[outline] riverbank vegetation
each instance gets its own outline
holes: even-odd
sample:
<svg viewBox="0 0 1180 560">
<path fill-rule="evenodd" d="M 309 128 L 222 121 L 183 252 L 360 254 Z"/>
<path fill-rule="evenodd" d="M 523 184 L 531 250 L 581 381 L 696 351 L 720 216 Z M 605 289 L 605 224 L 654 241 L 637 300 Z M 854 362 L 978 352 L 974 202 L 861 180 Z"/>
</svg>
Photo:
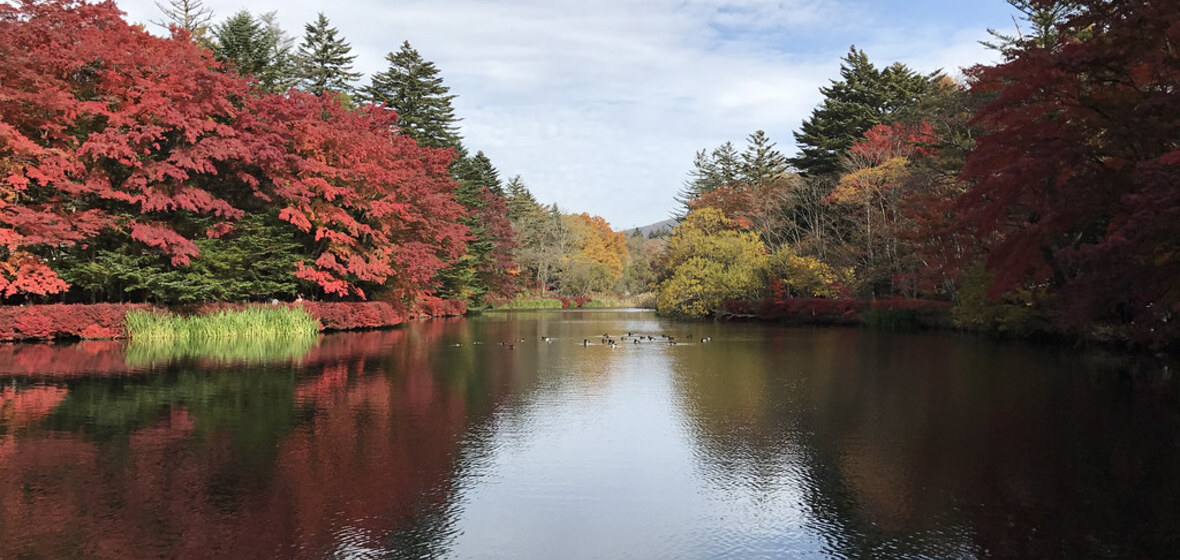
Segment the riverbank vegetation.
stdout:
<svg viewBox="0 0 1180 560">
<path fill-rule="evenodd" d="M 762 132 L 753 133 L 741 153 L 730 143 L 698 153 L 683 195 L 684 217 L 673 233 L 659 279 L 661 312 L 692 317 L 725 315 L 726 301 L 741 300 L 745 311 L 780 308 L 791 298 L 840 298 L 873 302 L 864 320 L 889 326 L 908 322 L 915 316 L 945 306 L 958 327 L 1016 335 L 1057 334 L 1159 347 L 1179 341 L 1180 207 L 1180 104 L 1173 92 L 1180 84 L 1180 57 L 1175 49 L 1180 7 L 1132 0 L 1117 2 L 1043 0 L 1011 3 L 1020 11 L 1025 32 L 1016 38 L 995 34 L 1004 62 L 967 69 L 962 83 L 939 72 L 924 74 L 897 63 L 879 69 L 856 47 L 843 59 L 839 78 L 821 90 L 825 99 L 794 135 L 801 152 L 794 158 L 784 157 Z M 893 306 L 898 300 L 927 302 Z"/>
<path fill-rule="evenodd" d="M 554 299 L 624 305 L 636 298 L 668 315 L 688 317 L 834 318 L 882 325 L 941 324 L 1016 336 L 1061 335 L 1161 348 L 1179 341 L 1180 171 L 1177 33 L 1180 7 L 1141 0 L 1011 0 L 1023 27 L 1015 37 L 994 33 L 1002 63 L 966 69 L 962 78 L 873 61 L 862 49 L 850 48 L 821 102 L 793 135 L 799 153 L 789 158 L 764 131 L 697 153 L 679 200 L 678 223 L 669 235 L 616 232 L 604 218 L 538 202 L 519 175 L 505 182 L 489 157 L 463 142 L 451 93 L 436 67 L 405 41 L 386 55 L 387 67 L 361 83 L 350 47 L 323 13 L 306 25 L 299 41 L 277 25 L 275 15 L 239 12 L 217 23 L 199 1 L 179 4 L 194 13 L 171 10 L 172 37 L 160 38 L 124 21 L 114 5 L 52 0 L 0 8 L 0 288 L 2 307 L 27 304 L 146 303 L 164 307 L 306 299 L 307 303 L 376 300 L 389 308 L 313 310 L 323 325 L 395 325 L 416 309 L 443 316 L 471 309 L 552 306 Z M 10 334 L 74 332 L 37 310 L 29 310 Z M 117 337 L 120 326 L 103 317 L 88 335 Z"/>
<path fill-rule="evenodd" d="M 181 315 L 152 311 L 127 311 L 125 322 L 127 336 L 133 340 L 175 341 L 183 343 L 189 341 L 243 338 L 277 338 L 292 339 L 300 337 L 314 337 L 321 329 L 319 321 L 300 306 L 276 306 L 253 306 L 238 310 L 221 310 L 209 313 Z"/>
</svg>

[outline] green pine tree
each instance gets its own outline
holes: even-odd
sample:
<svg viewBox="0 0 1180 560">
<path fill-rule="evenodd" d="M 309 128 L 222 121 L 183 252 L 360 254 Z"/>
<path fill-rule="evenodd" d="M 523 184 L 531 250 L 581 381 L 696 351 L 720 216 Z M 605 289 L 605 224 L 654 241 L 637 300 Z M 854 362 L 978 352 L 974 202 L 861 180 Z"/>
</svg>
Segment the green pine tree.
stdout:
<svg viewBox="0 0 1180 560">
<path fill-rule="evenodd" d="M 474 156 L 467 156 L 464 148 L 461 145 L 458 149 L 459 155 L 452 166 L 452 171 L 455 178 L 461 182 L 478 187 L 485 186 L 493 193 L 499 196 L 505 196 L 504 188 L 500 179 L 498 170 L 493 166 L 490 160 L 481 150 Z M 466 204 L 465 200 L 459 200 Z"/>
<path fill-rule="evenodd" d="M 534 216 L 538 213 L 540 206 L 519 175 L 511 178 L 505 187 L 509 219 L 515 223 L 524 218 Z"/>
<path fill-rule="evenodd" d="M 504 190 L 499 178 L 499 173 L 485 154 L 479 152 L 474 156 L 468 156 L 464 147 L 458 146 L 459 154 L 452 166 L 452 172 L 458 183 L 455 195 L 456 200 L 466 208 L 469 215 L 460 220 L 469 227 L 473 238 L 467 245 L 467 252 L 459 261 L 440 271 L 439 276 L 442 286 L 439 293 L 444 297 L 468 300 L 470 304 L 477 307 L 483 304 L 483 299 L 488 292 L 488 283 L 480 274 L 484 264 L 488 263 L 495 248 L 495 242 L 488 233 L 488 227 L 476 216 L 476 211 L 485 206 L 486 202 L 480 198 L 485 188 L 498 196 L 504 196 Z"/>
<path fill-rule="evenodd" d="M 391 52 L 385 56 L 390 65 L 387 70 L 372 76 L 370 85 L 362 89 L 365 99 L 377 103 L 383 103 L 397 112 L 399 119 L 399 128 L 422 145 L 439 148 L 458 147 L 461 141 L 452 102 L 455 96 L 449 93 L 449 88 L 444 85 L 438 69 L 432 62 L 424 61 L 419 53 L 406 41 L 397 52 Z"/>
<path fill-rule="evenodd" d="M 1048 2 L 1036 2 L 1028 0 L 1008 0 L 1006 1 L 1020 12 L 1020 18 L 1025 21 L 1029 28 L 1027 34 L 1013 17 L 1017 35 L 1011 35 L 989 28 L 988 33 L 993 37 L 993 41 L 981 41 L 982 45 L 1001 52 L 1011 59 L 1015 56 L 1022 46 L 1031 46 L 1036 48 L 1053 49 L 1060 45 L 1064 37 L 1062 33 L 1064 24 L 1070 16 L 1076 15 L 1081 8 L 1076 0 L 1056 0 Z M 1079 30 L 1065 29 L 1065 36 L 1082 36 L 1088 34 Z"/>
<path fill-rule="evenodd" d="M 742 164 L 738 153 L 731 142 L 726 142 L 711 152 L 701 150 L 696 153 L 693 164 L 693 168 L 689 173 L 689 178 L 680 192 L 676 195 L 675 200 L 682 205 L 682 212 L 676 216 L 679 220 L 687 213 L 689 204 L 699 195 L 710 192 L 722 187 L 736 184 L 741 180 L 742 170 Z"/>
<path fill-rule="evenodd" d="M 883 71 L 877 69 L 869 60 L 866 54 L 853 46 L 841 65 L 841 79 L 820 90 L 825 97 L 821 104 L 794 134 L 800 154 L 788 161 L 806 175 L 814 176 L 838 173 L 840 169 L 839 157 L 871 127 L 888 122 L 893 114 L 917 102 L 942 75 L 939 71 L 928 75 L 917 74 L 898 62 Z"/>
<path fill-rule="evenodd" d="M 292 47 L 293 42 L 279 26 L 274 11 L 257 18 L 243 9 L 216 27 L 211 47 L 217 58 L 228 63 L 240 74 L 252 76 L 261 89 L 271 92 L 282 92 L 294 85 Z"/>
<path fill-rule="evenodd" d="M 759 130 L 747 136 L 747 149 L 741 154 L 741 174 L 744 183 L 754 188 L 762 188 L 787 171 L 789 165 L 785 156 L 775 149 L 775 143 L 770 141 L 763 130 Z"/>
<path fill-rule="evenodd" d="M 297 51 L 297 67 L 298 83 L 301 88 L 316 95 L 322 95 L 327 92 L 350 94 L 353 90 L 352 83 L 360 77 L 360 73 L 352 71 L 355 55 L 351 55 L 351 46 L 341 38 L 337 38 L 338 29 L 330 26 L 329 21 L 321 11 L 315 22 L 306 24 L 304 38 Z"/>
</svg>

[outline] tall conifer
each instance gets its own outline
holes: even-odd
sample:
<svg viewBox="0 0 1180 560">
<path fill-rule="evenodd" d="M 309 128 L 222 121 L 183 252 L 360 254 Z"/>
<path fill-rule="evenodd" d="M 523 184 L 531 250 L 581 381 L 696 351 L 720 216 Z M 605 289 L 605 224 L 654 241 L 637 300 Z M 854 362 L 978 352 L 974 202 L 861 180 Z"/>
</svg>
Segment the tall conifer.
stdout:
<svg viewBox="0 0 1180 560">
<path fill-rule="evenodd" d="M 331 26 L 325 15 L 321 11 L 315 22 L 306 24 L 304 38 L 297 52 L 299 87 L 316 95 L 322 95 L 326 92 L 333 92 L 349 94 L 353 91 L 353 84 L 362 74 L 352 71 L 355 55 L 351 55 L 351 46 L 341 38 L 337 38 L 338 29 Z"/>
<path fill-rule="evenodd" d="M 878 124 L 887 124 L 892 114 L 917 102 L 941 76 L 940 71 L 924 76 L 899 63 L 895 63 L 883 71 L 876 68 L 869 60 L 866 54 L 853 46 L 843 60 L 840 80 L 820 89 L 825 98 L 794 135 L 800 153 L 789 162 L 807 175 L 824 175 L 840 172 L 839 155 L 864 135 L 865 131 Z"/>
<path fill-rule="evenodd" d="M 385 58 L 389 63 L 388 69 L 371 77 L 371 84 L 363 89 L 363 95 L 367 100 L 377 103 L 383 103 L 398 113 L 400 130 L 423 145 L 434 147 L 457 147 L 461 141 L 452 102 L 455 96 L 450 93 L 433 62 L 423 60 L 420 54 L 406 41 L 397 52 L 389 52 Z"/>
</svg>

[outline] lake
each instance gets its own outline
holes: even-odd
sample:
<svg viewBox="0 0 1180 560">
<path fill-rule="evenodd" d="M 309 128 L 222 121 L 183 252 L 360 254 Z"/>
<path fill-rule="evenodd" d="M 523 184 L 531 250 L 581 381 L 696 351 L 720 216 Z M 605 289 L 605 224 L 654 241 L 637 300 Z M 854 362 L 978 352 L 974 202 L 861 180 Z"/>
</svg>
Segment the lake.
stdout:
<svg viewBox="0 0 1180 560">
<path fill-rule="evenodd" d="M 947 558 L 1171 558 L 1180 553 L 1180 389 L 1166 364 L 1074 349 L 1001 342 L 959 334 L 901 334 L 849 328 L 796 328 L 752 323 L 680 323 L 643 311 L 550 311 L 488 314 L 472 318 L 418 322 L 390 331 L 328 334 L 317 341 L 174 349 L 104 341 L 0 346 L 0 558 L 439 558 L 503 559 Z"/>
</svg>

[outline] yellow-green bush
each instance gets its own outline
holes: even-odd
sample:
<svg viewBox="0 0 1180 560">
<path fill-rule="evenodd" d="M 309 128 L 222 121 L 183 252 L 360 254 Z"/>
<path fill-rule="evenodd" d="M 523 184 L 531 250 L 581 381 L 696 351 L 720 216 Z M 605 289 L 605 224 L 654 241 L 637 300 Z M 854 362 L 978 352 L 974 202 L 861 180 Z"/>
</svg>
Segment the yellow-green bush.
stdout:
<svg viewBox="0 0 1180 560">
<path fill-rule="evenodd" d="M 730 230 L 729 221 L 719 209 L 705 207 L 694 211 L 674 231 L 669 241 L 667 265 L 671 275 L 660 284 L 656 307 L 660 313 L 690 317 L 704 317 L 716 313 L 726 299 L 753 297 L 761 292 L 767 259 L 766 248 L 755 233 Z"/>
</svg>

